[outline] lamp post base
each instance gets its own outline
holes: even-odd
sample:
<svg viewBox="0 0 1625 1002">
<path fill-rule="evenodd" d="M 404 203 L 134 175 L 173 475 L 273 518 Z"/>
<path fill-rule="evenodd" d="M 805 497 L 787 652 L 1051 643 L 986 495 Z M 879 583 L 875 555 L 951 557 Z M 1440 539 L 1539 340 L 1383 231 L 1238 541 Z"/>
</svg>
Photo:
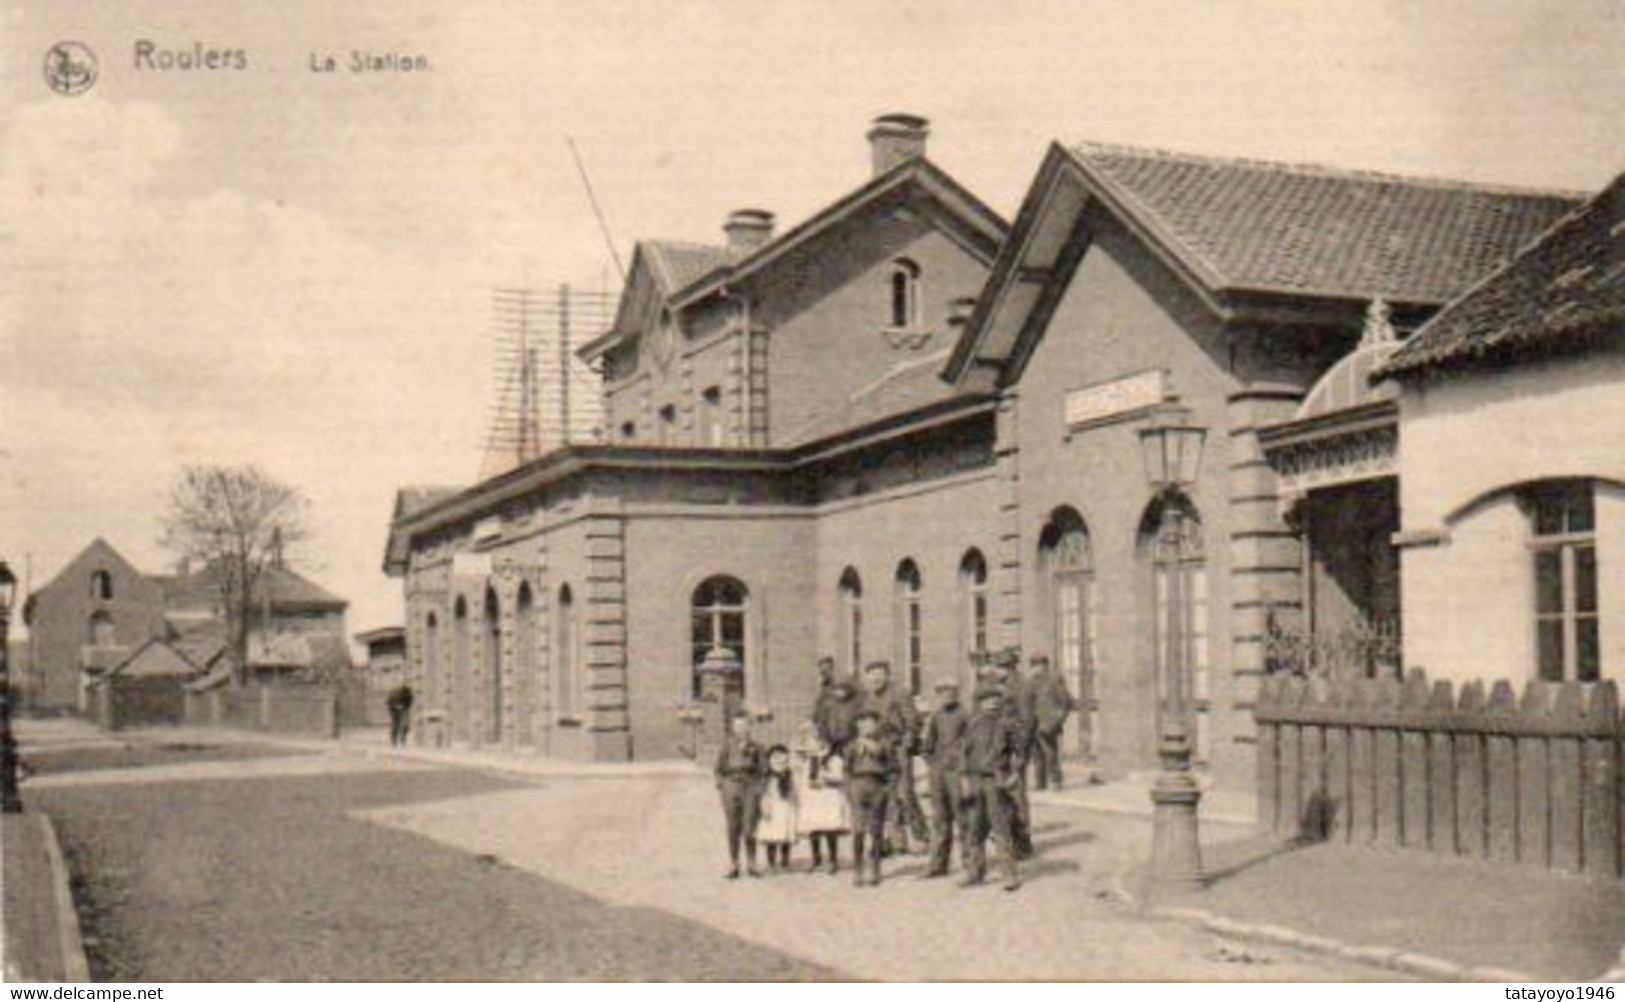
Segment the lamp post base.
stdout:
<svg viewBox="0 0 1625 1002">
<path fill-rule="evenodd" d="M 1149 872 L 1149 883 L 1153 892 L 1161 895 L 1198 890 L 1203 886 L 1203 871 L 1199 838 L 1198 810 L 1202 792 L 1189 766 L 1188 748 L 1180 741 L 1168 741 L 1179 748 L 1164 748 L 1163 765 L 1150 792 L 1153 805 L 1153 841 Z"/>
</svg>

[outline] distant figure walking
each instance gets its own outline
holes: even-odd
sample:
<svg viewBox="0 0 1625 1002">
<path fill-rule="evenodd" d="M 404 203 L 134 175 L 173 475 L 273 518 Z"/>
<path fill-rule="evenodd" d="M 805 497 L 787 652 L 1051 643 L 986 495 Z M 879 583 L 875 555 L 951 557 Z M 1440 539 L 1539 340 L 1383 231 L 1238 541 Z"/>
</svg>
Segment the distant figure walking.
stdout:
<svg viewBox="0 0 1625 1002">
<path fill-rule="evenodd" d="M 386 699 L 386 706 L 390 719 L 390 742 L 392 747 L 401 747 L 406 745 L 410 728 L 411 710 L 414 700 L 414 693 L 410 685 L 403 683 L 390 691 Z"/>
</svg>

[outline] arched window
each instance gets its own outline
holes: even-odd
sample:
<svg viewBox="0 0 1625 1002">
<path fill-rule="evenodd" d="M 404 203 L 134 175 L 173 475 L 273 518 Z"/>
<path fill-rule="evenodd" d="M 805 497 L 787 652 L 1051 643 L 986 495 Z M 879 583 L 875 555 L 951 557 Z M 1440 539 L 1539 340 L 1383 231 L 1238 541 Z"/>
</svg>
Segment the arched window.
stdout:
<svg viewBox="0 0 1625 1002">
<path fill-rule="evenodd" d="M 484 739 L 487 743 L 498 744 L 502 741 L 504 724 L 502 639 L 500 602 L 494 588 L 488 587 L 485 594 L 484 607 L 484 656 L 483 660 L 486 694 L 486 705 Z"/>
<path fill-rule="evenodd" d="M 1601 651 L 1599 631 L 1598 570 L 1594 484 L 1587 480 L 1552 480 L 1528 486 L 1520 494 L 1520 501 L 1529 518 L 1534 584 L 1535 649 L 1539 678 L 1546 681 L 1595 681 L 1601 676 Z"/>
<path fill-rule="evenodd" d="M 101 647 L 113 646 L 116 642 L 113 617 L 106 610 L 97 610 L 90 615 L 88 627 L 88 641 L 92 646 Z"/>
<path fill-rule="evenodd" d="M 847 567 L 839 579 L 838 591 L 842 618 L 842 645 L 848 673 L 855 674 L 862 669 L 862 631 L 863 621 L 861 580 L 855 568 Z"/>
<path fill-rule="evenodd" d="M 967 657 L 974 652 L 985 652 L 989 650 L 988 620 L 989 616 L 989 580 L 987 564 L 980 550 L 973 548 L 964 554 L 959 566 L 959 579 L 963 614 L 962 653 Z"/>
<path fill-rule="evenodd" d="M 101 601 L 113 600 L 114 590 L 111 574 L 105 570 L 97 570 L 90 576 L 90 594 L 93 599 Z"/>
<path fill-rule="evenodd" d="M 1193 503 L 1181 493 L 1166 499 L 1157 499 L 1148 506 L 1139 529 L 1140 554 L 1151 560 L 1153 579 L 1151 610 L 1159 699 L 1165 713 L 1177 686 L 1185 712 L 1185 726 L 1192 737 L 1196 761 L 1205 762 L 1208 755 L 1208 593 L 1203 532 L 1199 514 Z M 1175 671 L 1169 660 L 1177 654 L 1184 671 Z"/>
<path fill-rule="evenodd" d="M 522 745 L 534 745 L 536 734 L 537 692 L 535 647 L 536 643 L 536 612 L 533 593 L 529 583 L 522 582 L 517 593 L 515 606 L 514 673 L 518 712 L 518 742 Z"/>
<path fill-rule="evenodd" d="M 1089 535 L 1082 516 L 1069 506 L 1055 511 L 1039 536 L 1040 571 L 1047 585 L 1055 666 L 1077 697 L 1081 710 L 1078 720 L 1078 748 L 1087 757 L 1098 748 L 1100 715 L 1095 655 L 1095 604 L 1092 553 Z"/>
<path fill-rule="evenodd" d="M 435 701 L 429 705 L 437 707 L 443 705 L 444 694 L 443 681 L 440 677 L 438 619 L 435 613 L 431 611 L 425 615 L 421 659 L 423 692 L 419 697 Z"/>
<path fill-rule="evenodd" d="M 919 301 L 920 268 L 914 261 L 904 258 L 893 261 L 889 274 L 890 314 L 890 327 L 897 329 L 916 329 L 920 326 Z"/>
<path fill-rule="evenodd" d="M 561 585 L 556 607 L 553 662 L 556 667 L 557 709 L 560 715 L 569 716 L 577 713 L 577 627 L 573 593 L 569 585 Z"/>
<path fill-rule="evenodd" d="M 453 607 L 452 653 L 448 684 L 450 724 L 453 735 L 462 741 L 473 737 L 469 728 L 468 711 L 469 687 L 472 683 L 471 648 L 471 631 L 468 603 L 465 597 L 458 596 Z"/>
<path fill-rule="evenodd" d="M 918 696 L 922 689 L 923 638 L 922 625 L 922 579 L 917 564 L 911 559 L 905 559 L 898 566 L 895 579 L 897 610 L 895 625 L 897 632 L 898 662 L 902 667 L 911 693 Z"/>
<path fill-rule="evenodd" d="M 748 590 L 742 582 L 732 577 L 719 575 L 708 578 L 695 588 L 691 599 L 692 621 L 691 646 L 691 697 L 698 698 L 701 693 L 699 666 L 713 647 L 721 647 L 732 651 L 743 667 L 746 662 L 746 619 L 748 611 Z"/>
</svg>

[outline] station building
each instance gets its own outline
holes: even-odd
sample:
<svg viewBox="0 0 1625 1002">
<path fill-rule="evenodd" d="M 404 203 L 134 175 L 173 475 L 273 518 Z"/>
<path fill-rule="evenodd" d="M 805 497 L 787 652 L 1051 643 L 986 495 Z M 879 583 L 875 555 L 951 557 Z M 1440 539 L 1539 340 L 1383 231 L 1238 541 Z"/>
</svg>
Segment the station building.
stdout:
<svg viewBox="0 0 1625 1002">
<path fill-rule="evenodd" d="M 900 683 L 924 695 L 938 677 L 964 677 L 971 652 L 1010 646 L 1053 656 L 1084 703 L 1068 747 L 1111 775 L 1152 763 L 1165 623 L 1194 671 L 1193 725 L 1202 762 L 1231 781 L 1251 775 L 1251 704 L 1273 633 L 1304 630 L 1306 576 L 1316 574 L 1260 432 L 1295 419 L 1323 377 L 1379 328 L 1403 337 L 1576 206 L 1575 196 L 1091 145 L 1052 146 L 1011 225 L 926 157 L 926 122 L 894 114 L 869 131 L 873 176 L 851 193 L 782 234 L 763 210 L 735 212 L 715 247 L 653 240 L 639 243 L 614 326 L 582 351 L 604 371 L 602 441 L 566 447 L 466 489 L 401 492 L 384 562 L 405 584 L 408 678 L 453 740 L 576 759 L 674 758 L 687 747 L 679 712 L 696 697 L 698 658 L 719 643 L 741 656 L 749 705 L 782 718 L 804 715 L 816 693 L 820 655 L 847 669 L 884 657 Z M 1140 464 L 1139 432 L 1151 414 L 1175 402 L 1208 431 L 1200 478 L 1174 505 L 1181 541 L 1178 562 L 1154 568 L 1148 540 L 1163 516 Z M 1362 596 L 1373 619 L 1390 616 L 1388 600 Z"/>
</svg>

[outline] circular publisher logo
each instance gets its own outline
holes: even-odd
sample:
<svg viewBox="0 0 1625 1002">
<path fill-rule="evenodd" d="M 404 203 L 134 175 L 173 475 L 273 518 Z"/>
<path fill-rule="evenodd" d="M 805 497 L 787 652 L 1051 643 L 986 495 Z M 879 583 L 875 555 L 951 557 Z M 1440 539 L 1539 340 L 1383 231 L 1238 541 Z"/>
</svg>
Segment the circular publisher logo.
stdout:
<svg viewBox="0 0 1625 1002">
<path fill-rule="evenodd" d="M 65 41 L 53 45 L 47 52 L 44 65 L 45 80 L 52 90 L 64 96 L 75 96 L 89 90 L 97 79 L 98 67 L 96 56 L 89 47 L 79 42 Z"/>
</svg>

